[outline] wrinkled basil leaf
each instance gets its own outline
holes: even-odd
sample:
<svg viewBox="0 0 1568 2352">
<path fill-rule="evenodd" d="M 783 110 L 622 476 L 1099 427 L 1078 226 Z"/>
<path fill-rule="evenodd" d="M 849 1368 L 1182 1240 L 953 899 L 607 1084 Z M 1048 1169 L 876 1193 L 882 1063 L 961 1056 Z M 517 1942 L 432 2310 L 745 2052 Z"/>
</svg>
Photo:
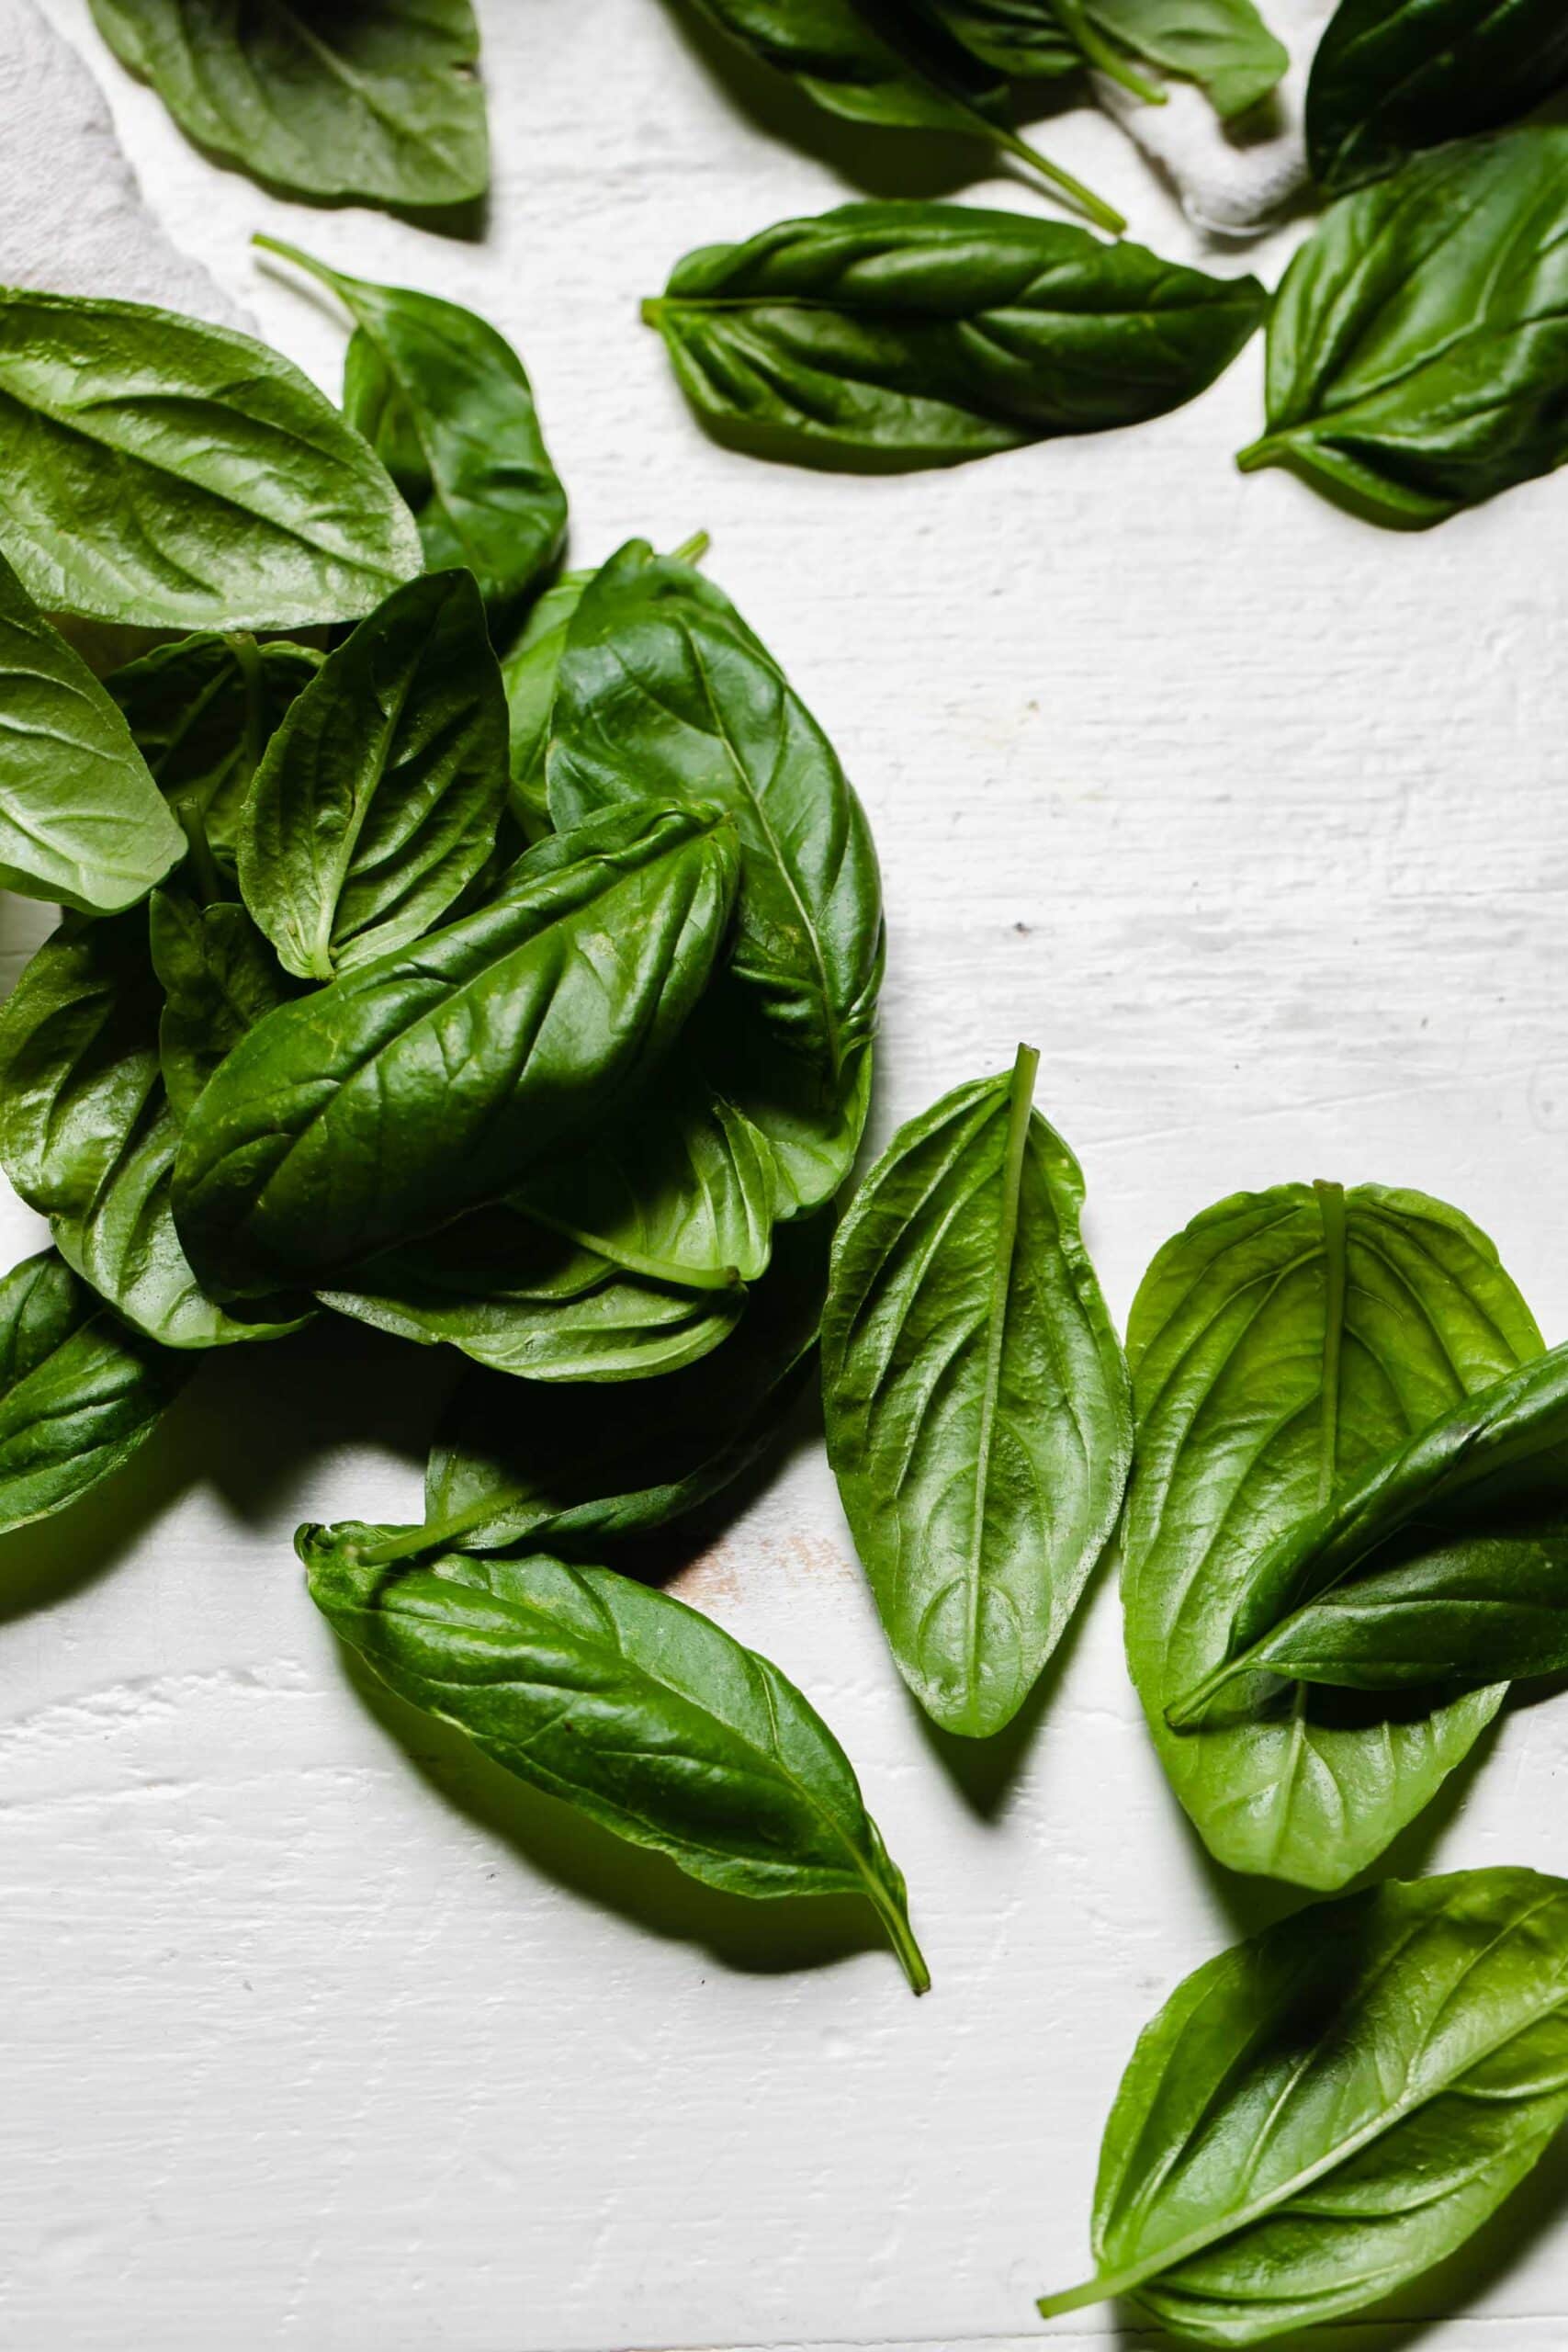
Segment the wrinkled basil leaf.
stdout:
<svg viewBox="0 0 1568 2352">
<path fill-rule="evenodd" d="M 1568 78 L 1568 20 L 1558 0 L 1342 0 L 1314 54 L 1306 99 L 1305 122 L 1310 166 L 1319 186 L 1334 195 L 1392 172 L 1413 153 L 1501 126 L 1534 109 Z"/>
<path fill-rule="evenodd" d="M 150 944 L 154 970 L 165 996 L 158 1031 L 161 1074 L 175 1118 L 183 1122 L 214 1069 L 266 1013 L 287 1000 L 288 989 L 275 956 L 242 905 L 225 901 L 201 906 L 179 891 L 155 892 L 150 907 Z"/>
</svg>

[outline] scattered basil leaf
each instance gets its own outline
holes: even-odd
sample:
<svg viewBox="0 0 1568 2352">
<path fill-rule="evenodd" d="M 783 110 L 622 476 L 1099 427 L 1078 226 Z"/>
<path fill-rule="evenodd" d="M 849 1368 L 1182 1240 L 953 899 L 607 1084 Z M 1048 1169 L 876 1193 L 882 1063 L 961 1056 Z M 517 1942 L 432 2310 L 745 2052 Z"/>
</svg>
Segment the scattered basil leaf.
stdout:
<svg viewBox="0 0 1568 2352">
<path fill-rule="evenodd" d="M 1397 169 L 1410 153 L 1496 128 L 1531 111 L 1568 79 L 1568 20 L 1558 0 L 1342 0 L 1314 54 L 1306 98 L 1305 123 L 1310 167 L 1320 187 L 1335 195 Z"/>
<path fill-rule="evenodd" d="M 1106 2124 L 1094 2203 L 1093 2246 L 1100 2275 L 1083 2287 L 1041 2301 L 1047 2318 L 1126 2294 L 1183 2340 L 1240 2346 L 1333 2321 L 1377 2301 L 1461 2245 L 1532 2168 L 1568 2111 L 1568 1883 L 1525 1870 L 1498 1867 L 1383 1886 L 1310 1908 L 1209 1962 L 1186 1979 L 1140 2038 Z"/>
<path fill-rule="evenodd" d="M 0 543 L 34 600 L 46 609 L 153 628 L 286 629 L 358 617 L 423 564 L 417 529 L 378 458 L 300 372 L 270 348 L 234 332 L 141 304 L 0 288 L 0 467 L 6 481 Z"/>
<path fill-rule="evenodd" d="M 713 808 L 663 808 L 641 803 L 530 850 L 493 901 L 409 947 L 380 957 L 268 1015 L 219 1068 L 189 1114 L 177 1164 L 174 1204 L 185 1249 L 217 1295 L 276 1289 L 280 1282 L 321 1284 L 377 1250 L 412 1239 L 504 1194 L 529 1171 L 619 1112 L 656 1070 L 705 987 L 728 928 L 739 858 L 733 827 Z"/>
<path fill-rule="evenodd" d="M 1208 1210 L 1158 1253 L 1137 1295 L 1127 1331 L 1135 1413 L 1134 1466 L 1122 1535 L 1128 1662 L 1168 1777 L 1213 1854 L 1227 1866 L 1329 1891 L 1366 1867 L 1432 1797 L 1496 1711 L 1501 1689 L 1401 1703 L 1286 1689 L 1265 1713 L 1175 1734 L 1164 1713 L 1228 1657 L 1236 1611 L 1259 1555 L 1440 1415 L 1541 1351 L 1537 1327 L 1490 1243 L 1460 1212 L 1416 1193 L 1324 1184 L 1236 1195 Z"/>
<path fill-rule="evenodd" d="M 976 60 L 1006 76 L 1020 79 L 1057 79 L 1083 70 L 1084 54 L 1066 30 L 1051 0 L 917 0 L 921 12 Z"/>
<path fill-rule="evenodd" d="M 483 95 L 475 73 L 480 43 L 470 0 L 374 0 L 374 6 L 300 6 L 293 0 L 90 0 L 95 23 L 124 64 L 152 84 L 187 137 L 274 187 L 316 197 L 354 196 L 388 205 L 437 208 L 469 201 L 486 191 L 490 166 Z"/>
<path fill-rule="evenodd" d="M 139 901 L 185 855 L 186 842 L 113 700 L 78 655 L 39 613 L 4 558 L 0 556 L 0 885 L 84 911 L 113 912 Z"/>
<path fill-rule="evenodd" d="M 568 571 L 536 601 L 513 646 L 501 662 L 508 707 L 510 739 L 510 812 L 528 840 L 537 840 L 551 829 L 547 800 L 547 756 L 558 675 L 573 616 L 593 574 L 592 571 Z"/>
<path fill-rule="evenodd" d="M 1288 51 L 1269 28 L 1252 0 L 1085 0 L 1083 14 L 1098 34 L 1168 73 L 1201 85 L 1222 119 L 1229 121 L 1247 114 L 1273 92 L 1290 63 Z"/>
<path fill-rule="evenodd" d="M 179 891 L 158 891 L 150 903 L 150 938 L 153 967 L 165 997 L 159 1025 L 159 1057 L 164 1084 L 176 1119 L 182 1124 L 215 1069 L 262 1018 L 287 999 L 285 980 L 271 950 L 243 906 L 229 901 L 199 905 Z"/>
<path fill-rule="evenodd" d="M 123 1464 L 149 1436 L 182 1384 L 186 1366 L 120 1324 L 52 1250 L 44 1250 L 0 1277 L 0 1532 L 12 1531 L 63 1509 Z"/>
<path fill-rule="evenodd" d="M 400 1697 L 457 1727 L 503 1768 L 578 1808 L 612 1833 L 665 1854 L 694 1877 L 729 1892 L 754 1896 L 856 1894 L 871 1900 L 917 1993 L 931 1981 L 908 1922 L 905 1884 L 869 1815 L 849 1759 L 807 1700 L 773 1666 L 680 1600 L 604 1569 L 577 1568 L 543 1557 L 510 1561 L 449 1556 L 418 1567 L 389 1570 L 357 1558 L 350 1532 L 301 1529 L 299 1543 L 313 1597 L 336 1631 Z"/>
<path fill-rule="evenodd" d="M 1417 156 L 1398 174 L 1334 204 L 1289 266 L 1269 316 L 1266 435 L 1238 457 L 1244 471 L 1281 463 L 1376 523 L 1421 529 L 1558 466 L 1568 453 L 1568 417 L 1560 390 L 1568 362 L 1568 130 L 1529 128 Z"/>
<path fill-rule="evenodd" d="M 503 691 L 477 584 L 468 571 L 426 575 L 398 589 L 333 652 L 291 705 L 262 759 L 239 820 L 238 876 L 243 900 L 290 974 L 323 981 L 405 946 L 441 920 L 490 856 L 504 801 L 507 777 L 507 722 Z"/>
<path fill-rule="evenodd" d="M 1056 1645 L 1118 1521 L 1132 1450 L 1131 1408 L 1125 1364 L 1079 1233 L 1083 1177 L 1067 1147 L 1031 1104 L 1039 1055 L 1021 1046 L 1012 1072 L 961 1087 L 901 1128 L 858 1193 L 838 1235 L 822 1339 L 827 1444 L 844 1509 L 900 1671 L 926 1712 L 947 1731 L 976 1737 L 996 1733 L 1016 1713 Z"/>
</svg>

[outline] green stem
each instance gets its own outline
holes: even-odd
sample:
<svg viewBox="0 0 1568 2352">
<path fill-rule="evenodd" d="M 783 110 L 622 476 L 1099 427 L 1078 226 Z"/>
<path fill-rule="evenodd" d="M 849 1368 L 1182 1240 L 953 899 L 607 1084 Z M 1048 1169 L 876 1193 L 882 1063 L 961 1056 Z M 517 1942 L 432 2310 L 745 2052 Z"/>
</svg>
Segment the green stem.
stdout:
<svg viewBox="0 0 1568 2352">
<path fill-rule="evenodd" d="M 907 1916 L 887 1892 L 874 1881 L 868 1880 L 868 1891 L 914 1994 L 919 1996 L 931 1989 L 930 1971 Z"/>
<path fill-rule="evenodd" d="M 1025 163 L 1073 201 L 1090 220 L 1111 234 L 1119 237 L 1128 226 L 1124 218 L 1072 175 L 1051 161 L 1017 134 L 988 124 L 986 129 L 996 144 Z"/>
<path fill-rule="evenodd" d="M 1214 1697 L 1245 1668 L 1245 1658 L 1228 1661 L 1212 1671 L 1165 1711 L 1167 1724 L 1178 1732 L 1190 1728 L 1199 1723 Z"/>
<path fill-rule="evenodd" d="M 1165 90 L 1145 80 L 1133 67 L 1126 54 L 1099 33 L 1076 0 L 1055 0 L 1058 18 L 1089 63 L 1143 102 L 1161 106 L 1168 102 Z"/>
<path fill-rule="evenodd" d="M 694 565 L 701 562 L 711 546 L 711 536 L 705 530 L 698 530 L 673 551 L 672 560 Z"/>
<path fill-rule="evenodd" d="M 1144 2282 L 1149 2273 L 1137 2268 L 1121 2273 L 1098 2276 L 1061 2293 L 1038 2299 L 1036 2308 L 1042 2317 L 1049 2320 L 1114 2298 Z"/>
<path fill-rule="evenodd" d="M 390 1566 L 439 1550 L 466 1535 L 495 1515 L 496 1506 L 492 1498 L 442 1521 L 428 1522 L 401 1531 L 379 1543 L 364 1546 L 355 1555 L 362 1566 L 372 1567 Z"/>
<path fill-rule="evenodd" d="M 640 316 L 643 323 L 657 330 L 660 327 L 664 302 L 663 298 L 647 298 L 640 303 Z"/>
<path fill-rule="evenodd" d="M 1254 472 L 1280 461 L 1284 453 L 1285 443 L 1280 436 L 1266 435 L 1237 453 L 1235 463 L 1243 473 Z"/>
</svg>

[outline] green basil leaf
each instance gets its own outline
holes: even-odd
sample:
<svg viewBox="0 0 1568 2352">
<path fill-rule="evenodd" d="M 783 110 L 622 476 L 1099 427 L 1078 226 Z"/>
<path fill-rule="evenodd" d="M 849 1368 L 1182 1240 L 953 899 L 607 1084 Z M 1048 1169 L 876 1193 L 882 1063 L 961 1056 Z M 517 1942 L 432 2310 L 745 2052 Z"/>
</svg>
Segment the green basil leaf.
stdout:
<svg viewBox="0 0 1568 2352">
<path fill-rule="evenodd" d="M 239 820 L 238 875 L 243 900 L 289 973 L 323 981 L 410 944 L 444 917 L 491 854 L 507 786 L 507 722 L 503 692 L 477 584 L 467 571 L 418 578 L 396 591 L 328 659 L 290 707 L 261 762 Z"/>
<path fill-rule="evenodd" d="M 1084 14 L 1097 31 L 1138 57 L 1203 88 L 1218 115 L 1226 121 L 1247 114 L 1274 91 L 1290 63 L 1289 52 L 1269 30 L 1252 0 L 1086 0 Z"/>
<path fill-rule="evenodd" d="M 418 1237 L 505 1194 L 532 1170 L 606 1122 L 653 1074 L 705 988 L 728 927 L 739 857 L 733 829 L 715 808 L 660 808 L 643 804 L 618 810 L 572 838 L 551 837 L 527 854 L 492 902 L 408 948 L 382 956 L 269 1015 L 222 1064 L 190 1113 L 176 1169 L 175 1208 L 185 1247 L 214 1288 L 243 1295 L 293 1281 L 318 1285 L 376 1251 Z"/>
<path fill-rule="evenodd" d="M 742 847 L 739 910 L 732 963 L 703 1026 L 707 1070 L 721 1092 L 763 1132 L 779 1162 L 781 1213 L 815 1206 L 836 1192 L 852 1160 L 863 1116 L 883 954 L 880 878 L 866 818 L 825 735 L 719 590 L 679 557 L 657 557 L 644 541 L 629 542 L 587 588 L 570 625 L 555 697 L 548 773 L 551 815 L 561 827 L 647 795 L 716 801 L 733 814 Z"/>
<path fill-rule="evenodd" d="M 114 702 L 75 651 L 39 614 L 4 557 L 0 557 L 0 885 L 83 911 L 113 912 L 138 902 L 185 855 L 186 842 Z"/>
<path fill-rule="evenodd" d="M 476 199 L 489 185 L 489 155 L 483 95 L 475 72 L 480 44 L 470 0 L 375 0 L 375 6 L 301 6 L 290 0 L 89 0 L 97 28 L 127 66 L 152 84 L 181 128 L 195 141 L 277 187 L 316 197 L 351 196 L 403 207 L 441 207 Z"/>
<path fill-rule="evenodd" d="M 9 1532 L 63 1509 L 129 1460 L 152 1430 L 183 1383 L 186 1366 L 119 1323 L 52 1250 L 45 1250 L 0 1277 L 0 1532 Z"/>
<path fill-rule="evenodd" d="M 166 800 L 188 831 L 206 884 L 234 876 L 239 814 L 262 754 L 291 703 L 321 666 L 318 651 L 285 641 L 258 644 L 252 636 L 206 633 L 160 647 L 115 671 L 104 681 Z"/>
<path fill-rule="evenodd" d="M 526 372 L 512 346 L 486 322 L 457 304 L 414 290 L 383 286 L 341 275 L 293 246 L 262 235 L 254 243 L 298 265 L 334 291 L 356 322 L 345 366 L 344 413 L 378 451 L 418 520 L 428 570 L 465 567 L 474 573 L 488 606 L 505 615 L 544 578 L 560 553 L 567 523 L 567 497 L 547 456 Z"/>
<path fill-rule="evenodd" d="M 961 1087 L 901 1128 L 855 1197 L 836 1241 L 822 1342 L 827 1445 L 846 1513 L 900 1671 L 926 1712 L 947 1731 L 976 1737 L 998 1732 L 1018 1711 L 1059 1639 L 1118 1521 L 1131 1454 L 1131 1409 L 1125 1364 L 1078 1230 L 1084 1182 L 1071 1151 L 1031 1104 L 1038 1054 L 1021 1047 L 1013 1072 Z"/>
<path fill-rule="evenodd" d="M 1568 130 L 1530 128 L 1418 156 L 1394 176 L 1335 203 L 1287 269 L 1269 319 L 1266 435 L 1239 456 L 1244 471 L 1281 463 L 1377 523 L 1420 529 L 1558 466 L 1568 453 L 1568 421 L 1560 394 L 1568 361 Z"/>
<path fill-rule="evenodd" d="M 151 628 L 287 629 L 358 617 L 423 564 L 415 525 L 376 455 L 298 368 L 254 339 L 164 311 L 123 301 L 0 288 L 0 467 L 6 481 L 0 542 L 30 594 L 43 608 Z"/>
<path fill-rule="evenodd" d="M 536 1382 L 619 1382 L 671 1373 L 709 1352 L 733 1333 L 747 1301 L 743 1289 L 694 1291 L 649 1283 L 626 1274 L 602 1257 L 503 1204 L 469 1216 L 415 1244 L 380 1253 L 319 1295 L 322 1305 L 387 1332 L 427 1345 L 448 1344 L 491 1371 Z"/>
<path fill-rule="evenodd" d="M 547 757 L 558 676 L 572 619 L 593 571 L 567 572 L 536 600 L 517 639 L 501 663 L 508 706 L 510 738 L 510 812 L 527 840 L 537 840 L 550 830 L 547 784 Z"/>
<path fill-rule="evenodd" d="M 1557 0 L 1342 0 L 1315 52 L 1306 97 L 1305 122 L 1310 166 L 1320 186 L 1335 195 L 1396 169 L 1410 153 L 1502 126 L 1533 110 L 1568 78 L 1568 20 Z"/>
<path fill-rule="evenodd" d="M 1081 71 L 1085 62 L 1082 51 L 1066 30 L 1051 0 L 918 0 L 923 13 L 974 58 L 1007 76 L 1021 79 L 1055 79 Z"/>
<path fill-rule="evenodd" d="M 1460 1212 L 1417 1193 L 1369 1187 L 1290 1185 L 1218 1203 L 1159 1251 L 1135 1299 L 1127 1333 L 1136 1419 L 1134 1466 L 1122 1540 L 1128 1660 L 1168 1777 L 1209 1848 L 1226 1866 L 1331 1890 L 1367 1866 L 1430 1799 L 1497 1710 L 1500 1688 L 1414 1703 L 1284 1690 L 1264 1714 L 1175 1734 L 1164 1713 L 1228 1657 L 1236 1611 L 1259 1555 L 1418 1430 L 1541 1350 L 1534 1321 L 1490 1243 Z"/>
<path fill-rule="evenodd" d="M 930 1982 L 909 1925 L 904 1883 L 869 1815 L 848 1758 L 802 1694 L 771 1664 L 682 1602 L 604 1569 L 575 1568 L 547 1558 L 481 1561 L 455 1555 L 398 1573 L 358 1560 L 347 1533 L 303 1528 L 299 1540 L 313 1596 L 335 1630 L 400 1697 L 457 1726 L 504 1769 L 572 1804 L 610 1832 L 663 1853 L 693 1876 L 726 1891 L 757 1897 L 855 1893 L 872 1901 L 917 1993 Z"/>
<path fill-rule="evenodd" d="M 159 891 L 150 904 L 150 932 L 152 963 L 165 999 L 159 1026 L 159 1057 L 164 1084 L 176 1119 L 182 1124 L 215 1069 L 261 1019 L 287 1000 L 283 977 L 270 949 L 243 906 L 226 901 L 199 906 L 180 892 Z"/>
<path fill-rule="evenodd" d="M 1117 2094 L 1103 2140 L 1094 2208 L 1095 2280 L 1039 2304 L 1047 2318 L 1126 2294 L 1184 2340 L 1237 2346 L 1331 2321 L 1377 2301 L 1461 2245 L 1531 2169 L 1568 2111 L 1568 1883 L 1525 1870 L 1498 1868 L 1382 1886 L 1299 1913 L 1213 1960 L 1188 1977 L 1141 2036 Z"/>
<path fill-rule="evenodd" d="M 691 403 L 721 438 L 764 457 L 886 471 L 956 463 L 1063 434 L 1106 430 L 1158 416 L 1198 395 L 1226 368 L 1263 318 L 1267 298 L 1255 278 L 1221 280 L 1067 224 L 945 203 L 849 204 L 819 218 L 784 221 L 739 245 L 704 248 L 678 264 L 664 297 L 647 305 Z"/>
</svg>

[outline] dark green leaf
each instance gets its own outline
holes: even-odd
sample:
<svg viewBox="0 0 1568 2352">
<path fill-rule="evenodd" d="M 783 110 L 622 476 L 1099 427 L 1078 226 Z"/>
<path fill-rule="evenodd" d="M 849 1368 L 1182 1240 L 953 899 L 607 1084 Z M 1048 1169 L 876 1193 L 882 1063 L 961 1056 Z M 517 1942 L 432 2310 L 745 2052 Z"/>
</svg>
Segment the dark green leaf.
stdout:
<svg viewBox="0 0 1568 2352">
<path fill-rule="evenodd" d="M 1006 75 L 1020 79 L 1055 79 L 1081 71 L 1086 59 L 1065 29 L 1051 0 L 918 0 L 923 13 L 977 61 Z"/>
<path fill-rule="evenodd" d="M 903 1879 L 887 1856 L 844 1752 L 799 1691 L 770 1663 L 677 1600 L 603 1569 L 575 1568 L 541 1556 L 510 1562 L 449 1556 L 426 1566 L 390 1572 L 355 1559 L 352 1532 L 301 1529 L 299 1542 L 314 1598 L 335 1629 L 402 1698 L 457 1726 L 504 1768 L 577 1807 L 610 1832 L 663 1853 L 693 1876 L 728 1892 L 760 1897 L 855 1893 L 872 1901 L 917 1992 L 930 1979 L 909 1926 Z"/>
<path fill-rule="evenodd" d="M 1164 1712 L 1228 1657 L 1237 1608 L 1259 1555 L 1418 1430 L 1541 1350 L 1533 1320 L 1489 1241 L 1456 1210 L 1411 1192 L 1294 1185 L 1218 1203 L 1158 1253 L 1135 1299 L 1127 1333 L 1136 1417 L 1134 1467 L 1122 1540 L 1129 1663 L 1168 1776 L 1213 1853 L 1228 1866 L 1331 1890 L 1367 1866 L 1431 1798 L 1495 1712 L 1502 1691 L 1494 1687 L 1451 1702 L 1398 1705 L 1286 1690 L 1259 1715 L 1174 1734 Z"/>
<path fill-rule="evenodd" d="M 511 785 L 509 804 L 513 819 L 529 840 L 536 840 L 550 830 L 547 791 L 547 756 L 558 675 L 572 617 L 594 572 L 586 571 L 567 573 L 535 602 L 524 628 L 501 665 L 509 710 Z"/>
<path fill-rule="evenodd" d="M 1306 130 L 1310 166 L 1320 186 L 1336 194 L 1395 170 L 1410 153 L 1504 125 L 1529 112 L 1568 79 L 1568 18 L 1559 0 L 1342 0 L 1316 51 L 1306 98 Z"/>
<path fill-rule="evenodd" d="M 1527 129 L 1418 156 L 1395 176 L 1336 203 L 1292 261 L 1277 296 L 1269 328 L 1267 435 L 1240 455 L 1244 470 L 1282 463 L 1375 522 L 1421 528 L 1558 466 L 1568 453 L 1568 411 L 1561 393 L 1568 365 L 1568 130 Z"/>
<path fill-rule="evenodd" d="M 1237 2346 L 1331 2321 L 1377 2301 L 1461 2245 L 1531 2169 L 1568 2111 L 1568 1883 L 1520 1869 L 1490 1869 L 1381 1887 L 1298 1914 L 1206 1963 L 1183 1983 L 1140 2038 L 1111 2110 L 1102 2147 L 1092 2227 L 1098 2278 L 1039 2305 L 1047 2318 L 1127 2294 L 1183 2340 Z"/>
<path fill-rule="evenodd" d="M 856 1196 L 835 1244 L 831 1289 L 822 1327 L 827 1442 L 847 1516 L 900 1670 L 924 1708 L 946 1730 L 976 1737 L 997 1732 L 1015 1714 L 1054 1649 L 1118 1521 L 1133 1438 L 1125 1364 L 1079 1233 L 1083 1179 L 1070 1150 L 1030 1104 L 1038 1055 L 1022 1047 L 1013 1072 L 962 1087 L 900 1129 Z"/>
<path fill-rule="evenodd" d="M 443 919 L 493 849 L 507 782 L 507 718 L 500 674 L 473 576 L 460 571 L 425 576 L 399 589 L 333 652 L 291 706 L 267 748 L 240 817 L 238 871 L 244 901 L 288 972 L 322 981 L 409 944 Z"/>
<path fill-rule="evenodd" d="M 229 901 L 200 906 L 180 892 L 161 891 L 153 895 L 150 913 L 151 947 L 154 968 L 165 999 L 159 1027 L 160 1065 L 164 1087 L 177 1121 L 183 1122 L 214 1069 L 261 1019 L 286 1000 L 286 987 L 276 959 L 243 906 Z"/>
</svg>

